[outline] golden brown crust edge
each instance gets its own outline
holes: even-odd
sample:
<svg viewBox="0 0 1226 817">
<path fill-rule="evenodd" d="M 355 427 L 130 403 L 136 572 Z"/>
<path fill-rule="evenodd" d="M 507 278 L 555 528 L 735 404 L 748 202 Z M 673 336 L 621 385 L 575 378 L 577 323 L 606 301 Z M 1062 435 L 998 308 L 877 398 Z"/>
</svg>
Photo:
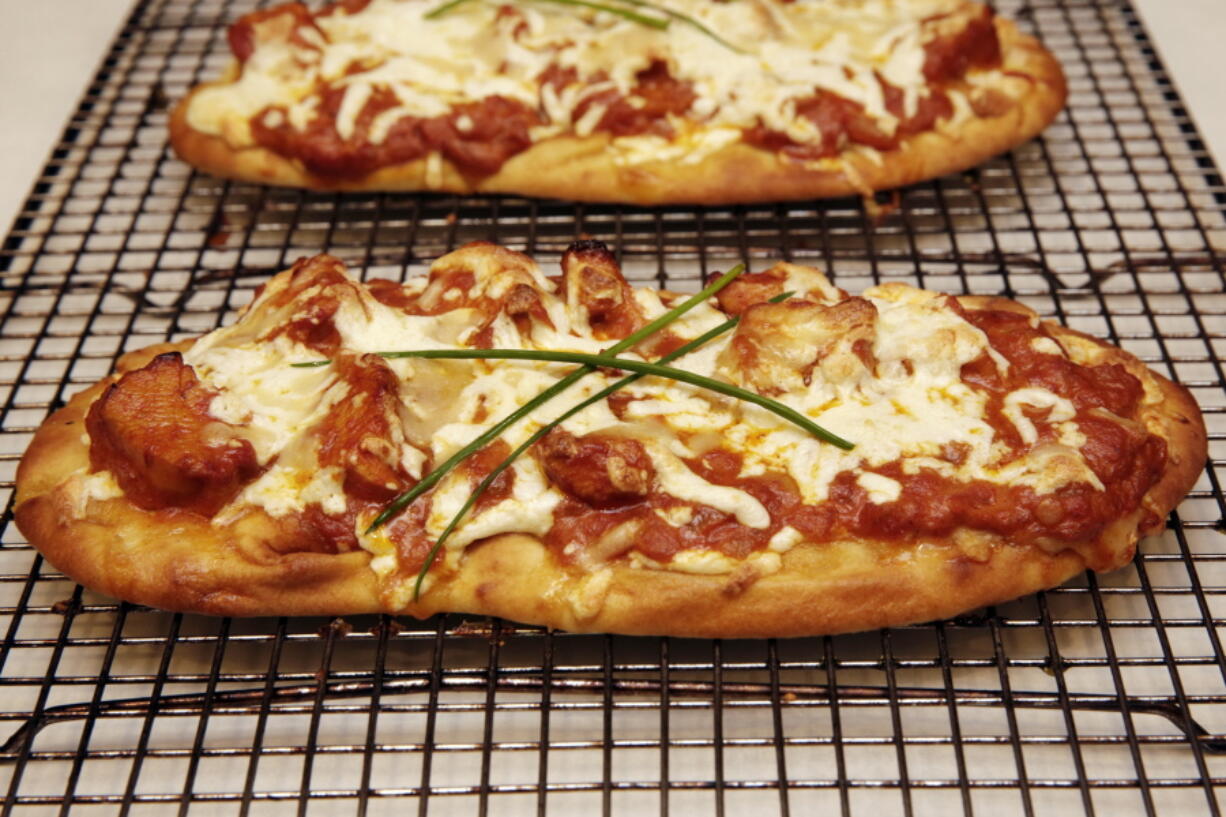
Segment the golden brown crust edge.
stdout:
<svg viewBox="0 0 1226 817">
<path fill-rule="evenodd" d="M 425 594 L 420 603 L 401 610 L 386 609 L 365 553 L 330 555 L 278 552 L 262 539 L 259 525 L 246 535 L 223 540 L 207 521 L 189 514 L 146 513 L 119 499 L 85 502 L 71 475 L 87 468 L 89 454 L 82 436 L 84 414 L 113 377 L 75 396 L 40 427 L 17 472 L 16 520 L 21 529 L 52 564 L 83 585 L 113 596 L 164 609 L 227 615 L 335 615 L 381 612 L 427 615 L 443 611 L 489 615 L 570 630 L 708 637 L 794 636 L 854 631 L 942 618 L 1056 585 L 1085 569 L 1083 559 L 1071 550 L 1054 554 L 994 541 L 990 559 L 975 562 L 950 545 L 927 545 L 882 558 L 871 543 L 804 544 L 783 555 L 781 571 L 766 577 L 702 576 L 613 565 L 595 574 L 580 575 L 559 564 L 538 540 L 517 534 L 499 537 L 468 549 L 459 574 Z M 1197 478 L 1206 456 L 1206 435 L 1199 411 L 1187 390 L 1152 372 L 1134 357 L 1076 331 L 1055 327 L 1056 334 L 1080 356 L 1097 362 L 1121 362 L 1141 378 L 1155 398 L 1146 410 L 1146 423 L 1169 442 L 1169 469 L 1137 511 L 1111 526 L 1120 565 L 1129 561 L 1138 535 L 1157 529 Z M 190 343 L 144 349 L 121 360 L 121 371 L 142 365 L 158 353 Z M 1015 309 L 1026 309 L 1003 299 L 966 298 L 977 306 L 990 299 Z M 1157 516 L 1159 524 L 1142 532 L 1147 511 Z"/>
<path fill-rule="evenodd" d="M 119 375 L 114 375 L 76 395 L 42 424 L 18 467 L 15 518 L 20 529 L 53 565 L 82 585 L 117 598 L 169 610 L 228 615 L 297 615 L 377 612 L 379 592 L 365 552 L 339 556 L 310 553 L 278 553 L 255 537 L 222 539 L 209 521 L 191 513 L 144 512 L 122 499 L 86 502 L 73 475 L 88 470 L 89 454 L 84 438 L 84 419 L 89 407 Z M 162 352 L 189 348 L 191 341 L 174 344 L 161 344 L 123 356 L 118 367 L 119 373 L 141 367 Z"/>
<path fill-rule="evenodd" d="M 857 151 L 815 167 L 738 142 L 689 165 L 665 160 L 620 167 L 607 149 L 608 136 L 562 137 L 546 140 L 511 158 L 496 174 L 480 178 L 468 178 L 444 160 L 436 178 L 431 178 L 424 159 L 386 167 L 360 179 L 339 181 L 310 175 L 298 162 L 258 147 L 234 149 L 222 138 L 194 131 L 185 120 L 191 94 L 176 106 L 170 121 L 171 142 L 177 154 L 187 163 L 216 176 L 258 183 L 312 189 L 359 191 L 429 191 L 459 193 L 499 193 L 637 204 L 716 204 L 846 196 L 897 187 L 965 170 L 1033 138 L 1051 122 L 1064 105 L 1066 81 L 1058 61 L 1033 37 L 1020 33 L 1012 21 L 995 18 L 1003 55 L 1003 71 L 1024 73 L 1034 78 L 1030 92 L 1001 116 L 968 120 L 953 133 L 925 132 L 907 139 L 899 149 L 882 153 L 880 163 Z"/>
</svg>

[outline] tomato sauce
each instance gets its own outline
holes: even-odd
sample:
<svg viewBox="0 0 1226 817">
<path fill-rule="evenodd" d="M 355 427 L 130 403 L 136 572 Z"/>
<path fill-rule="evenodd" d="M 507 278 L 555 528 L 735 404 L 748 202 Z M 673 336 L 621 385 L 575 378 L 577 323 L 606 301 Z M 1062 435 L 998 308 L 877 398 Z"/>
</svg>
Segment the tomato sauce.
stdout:
<svg viewBox="0 0 1226 817">
<path fill-rule="evenodd" d="M 819 143 L 797 143 L 785 134 L 760 125 L 744 129 L 743 140 L 760 148 L 779 152 L 797 159 L 813 160 L 835 156 L 850 143 L 884 151 L 896 148 L 902 138 L 933 129 L 941 121 L 954 116 L 953 105 L 943 87 L 960 81 L 971 68 L 987 69 L 1001 66 L 1000 46 L 991 11 L 986 8 L 956 34 L 940 36 L 925 44 L 924 76 L 932 85 L 918 98 L 915 112 L 906 115 L 904 91 L 878 75 L 886 110 L 898 119 L 898 125 L 892 133 L 883 132 L 861 104 L 820 88 L 814 95 L 797 101 L 796 114 L 811 121 L 821 132 Z M 1001 111 L 994 109 L 980 115 L 998 115 Z"/>
<path fill-rule="evenodd" d="M 963 76 L 971 68 L 994 68 L 1001 64 L 1000 45 L 991 10 L 984 6 L 977 15 L 955 34 L 938 36 L 924 45 L 925 59 L 923 70 L 924 76 L 931 82 L 955 80 Z"/>
<path fill-rule="evenodd" d="M 486 446 L 463 462 L 461 469 L 466 474 L 473 491 L 511 452 L 511 448 L 505 440 L 499 439 Z M 472 513 L 477 513 L 503 501 L 511 496 L 515 480 L 515 470 L 510 468 L 503 471 L 480 496 L 474 506 Z"/>
<path fill-rule="evenodd" d="M 336 121 L 346 88 L 325 85 L 320 89 L 321 101 L 316 114 L 303 132 L 292 128 L 284 106 L 273 106 L 252 117 L 251 130 L 256 143 L 278 154 L 300 160 L 315 175 L 340 179 L 360 177 L 388 165 L 414 161 L 436 150 L 463 172 L 485 176 L 498 170 L 507 159 L 531 146 L 529 129 L 540 123 L 538 113 L 521 102 L 497 95 L 455 106 L 448 114 L 427 118 L 403 117 L 396 121 L 378 144 L 370 140 L 370 129 L 377 115 L 398 105 L 397 97 L 387 88 L 376 88 L 356 118 L 353 136 L 346 140 L 337 133 Z"/>
<path fill-rule="evenodd" d="M 1085 555 L 1091 567 L 1108 565 L 1111 556 L 1092 547 L 1112 521 L 1133 512 L 1164 471 L 1167 444 L 1134 421 L 1142 394 L 1140 383 L 1120 365 L 1081 366 L 1059 355 L 1046 354 L 1033 348 L 1035 338 L 1051 338 L 1042 327 L 1032 327 L 1026 316 L 1000 310 L 961 311 L 969 321 L 983 330 L 1009 365 L 1006 375 L 985 355 L 964 367 L 963 381 L 989 394 L 988 420 L 1016 457 L 1028 452 L 1013 423 L 1001 414 L 1004 395 L 1020 388 L 1038 386 L 1067 397 L 1077 409 L 1075 420 L 1085 441 L 1080 450 L 1104 490 L 1079 480 L 1042 495 L 1024 485 L 1004 485 L 982 480 L 958 481 L 927 468 L 909 474 L 898 461 L 867 469 L 896 481 L 901 489 L 896 500 L 875 503 L 852 472 L 841 473 L 832 481 L 826 501 L 806 505 L 792 477 L 778 473 L 741 477 L 742 456 L 719 448 L 686 462 L 692 470 L 710 483 L 744 490 L 760 502 L 770 514 L 771 524 L 762 530 L 743 526 L 732 516 L 702 505 L 694 508 L 689 522 L 673 526 L 664 517 L 681 502 L 655 492 L 632 504 L 601 510 L 570 498 L 555 512 L 555 525 L 546 538 L 561 559 L 574 558 L 572 543 L 590 547 L 614 527 L 634 519 L 640 524 L 633 545 L 643 556 L 665 563 L 687 548 L 710 548 L 737 559 L 764 548 L 777 531 L 789 524 L 813 542 L 859 537 L 905 545 L 926 539 L 947 537 L 962 528 L 1000 535 L 1020 544 L 1092 543 Z M 1046 409 L 1027 412 L 1040 431 L 1036 446 L 1056 441 L 1056 432 L 1045 420 Z M 942 458 L 956 465 L 964 462 L 969 450 L 954 443 L 942 451 Z"/>
<path fill-rule="evenodd" d="M 347 503 L 345 511 L 337 516 L 326 513 L 318 503 L 309 503 L 299 515 L 286 517 L 296 523 L 293 552 L 341 553 L 359 550 L 360 544 L 356 535 L 357 518 L 363 510 L 377 509 L 377 504 L 351 499 Z"/>
<path fill-rule="evenodd" d="M 878 77 L 878 82 L 882 89 L 885 106 L 888 112 L 899 119 L 896 135 L 905 136 L 933 129 L 940 120 L 951 118 L 954 112 L 953 106 L 947 94 L 938 88 L 931 89 L 928 94 L 918 97 L 915 112 L 908 117 L 905 113 L 905 96 L 902 90 Z"/>
<path fill-rule="evenodd" d="M 312 15 L 308 8 L 300 2 L 293 2 L 270 8 L 250 12 L 231 25 L 227 32 L 227 40 L 232 52 L 240 62 L 245 62 L 254 51 L 258 43 L 260 30 L 276 30 L 270 37 L 287 36 L 294 45 L 301 48 L 315 48 L 312 44 L 302 38 L 298 33 L 298 29 L 304 26 L 315 27 Z"/>
<path fill-rule="evenodd" d="M 401 513 L 386 522 L 381 531 L 396 548 L 398 570 L 404 576 L 414 576 L 425 563 L 426 559 L 434 544 L 434 540 L 425 532 L 425 525 L 432 507 L 432 498 L 429 493 L 417 500 Z"/>
<path fill-rule="evenodd" d="M 429 118 L 402 117 L 375 143 L 370 132 L 375 116 L 400 104 L 389 88 L 376 88 L 356 119 L 353 135 L 346 139 L 337 134 L 336 120 L 346 88 L 321 83 L 316 91 L 321 100 L 315 115 L 301 132 L 290 125 L 284 105 L 267 108 L 250 119 L 254 142 L 280 155 L 298 159 L 313 175 L 339 180 L 362 177 L 382 167 L 417 160 L 437 150 L 465 174 L 484 176 L 497 172 L 507 160 L 531 146 L 530 128 L 544 123 L 536 109 L 499 95 L 455 106 L 449 113 Z M 934 128 L 939 121 L 953 116 L 953 107 L 941 85 L 958 82 L 971 68 L 992 68 L 1001 65 L 1000 46 L 991 11 L 985 8 L 956 33 L 938 36 L 924 45 L 923 75 L 932 85 L 909 117 L 904 113 L 903 92 L 879 77 L 887 110 L 899 119 L 895 131 L 885 133 L 861 105 L 822 88 L 796 102 L 797 115 L 813 122 L 822 134 L 818 143 L 797 143 L 784 134 L 759 124 L 742 130 L 744 142 L 806 161 L 837 155 L 849 143 L 885 151 L 896 148 L 901 138 Z M 572 125 L 598 105 L 604 110 L 593 130 L 617 137 L 649 134 L 671 139 L 675 134 L 669 116 L 684 116 L 698 98 L 691 83 L 671 76 L 666 61 L 657 59 L 636 75 L 636 87 L 627 95 L 613 88 L 586 96 L 573 111 Z M 315 28 L 317 37 L 324 37 L 305 5 L 295 2 L 243 15 L 228 31 L 229 44 L 240 64 L 249 58 L 261 39 L 288 38 L 299 50 L 319 50 L 312 40 L 301 35 L 303 28 Z M 575 68 L 550 65 L 537 79 L 557 92 L 579 81 Z M 344 0 L 326 7 L 315 16 L 360 12 L 369 0 Z M 993 110 L 1008 101 L 997 97 L 975 97 Z M 522 22 L 510 32 L 516 40 L 525 26 Z M 501 16 L 516 17 L 517 11 L 505 6 Z M 593 84 L 607 79 L 599 74 L 586 79 Z"/>
<path fill-rule="evenodd" d="M 685 113 L 697 98 L 690 83 L 672 77 L 665 62 L 657 59 L 636 75 L 637 84 L 630 96 L 623 96 L 615 89 L 589 96 L 580 103 L 574 114 L 574 121 L 580 120 L 591 106 L 599 104 L 607 107 L 594 130 L 610 133 L 613 137 L 647 134 L 670 137 L 674 134 L 667 118 L 670 114 L 679 116 Z"/>
<path fill-rule="evenodd" d="M 899 119 L 895 131 L 888 134 L 880 129 L 861 104 L 821 89 L 815 95 L 798 101 L 796 105 L 797 114 L 813 122 L 822 134 L 819 143 L 797 143 L 785 134 L 759 125 L 743 130 L 744 141 L 761 148 L 780 152 L 798 159 L 811 160 L 835 156 L 849 143 L 861 145 L 884 151 L 896 148 L 903 137 L 933 129 L 940 120 L 951 118 L 954 111 L 948 96 L 938 88 L 930 89 L 928 94 L 919 97 L 915 112 L 910 116 L 906 116 L 903 91 L 878 77 L 887 111 Z"/>
</svg>

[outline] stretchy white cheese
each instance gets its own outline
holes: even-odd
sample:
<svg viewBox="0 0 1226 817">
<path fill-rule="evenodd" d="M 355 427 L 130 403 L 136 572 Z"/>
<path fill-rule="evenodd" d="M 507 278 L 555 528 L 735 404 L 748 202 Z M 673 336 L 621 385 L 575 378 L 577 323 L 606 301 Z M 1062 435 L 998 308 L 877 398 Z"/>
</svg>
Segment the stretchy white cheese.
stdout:
<svg viewBox="0 0 1226 817">
<path fill-rule="evenodd" d="M 865 367 L 813 368 L 809 382 L 774 396 L 856 445 L 850 452 L 825 444 L 760 408 L 673 381 L 648 376 L 624 389 L 618 412 L 602 400 L 561 425 L 576 437 L 599 432 L 641 439 L 655 469 L 655 491 L 674 503 L 657 514 L 673 527 L 687 525 L 699 508 L 711 508 L 754 530 L 770 527 L 772 515 L 752 494 L 733 486 L 712 484 L 685 463 L 713 442 L 742 458 L 742 476 L 773 472 L 791 475 L 806 504 L 825 501 L 838 475 L 850 473 L 875 505 L 898 501 L 903 489 L 896 479 L 869 470 L 898 461 L 905 475 L 928 469 L 952 480 L 1028 486 L 1045 495 L 1078 481 L 1100 491 L 1104 488 L 1077 448 L 1084 441 L 1069 400 L 1037 386 L 1008 393 L 1002 411 L 1027 445 L 1036 442 L 1042 426 L 1054 428 L 1056 440 L 1013 459 L 985 415 L 987 396 L 961 380 L 962 367 L 984 355 L 1003 373 L 1010 363 L 991 348 L 985 333 L 965 320 L 946 297 L 895 283 L 869 288 L 862 296 L 873 309 L 872 371 Z M 534 264 L 512 274 L 478 268 L 468 289 L 441 289 L 439 314 L 412 315 L 376 300 L 363 286 L 347 283 L 308 290 L 285 304 L 282 277 L 267 286 L 237 325 L 210 333 L 185 354 L 203 384 L 219 391 L 209 410 L 251 441 L 267 470 L 217 515 L 219 525 L 241 516 L 244 507 L 259 507 L 278 518 L 315 501 L 325 512 L 344 508 L 337 469 L 319 467 L 317 426 L 330 408 L 351 398 L 334 365 L 295 369 L 288 364 L 319 359 L 319 354 L 279 333 L 272 342 L 262 338 L 299 317 L 300 304 L 322 294 L 341 300 L 331 320 L 343 352 L 468 348 L 476 330 L 472 305 L 478 295 L 505 296 L 513 283 L 529 287 L 549 320 L 520 324 L 500 312 L 485 330 L 496 348 L 597 351 L 610 345 L 596 337 L 584 303 L 573 296 L 569 304 Z M 417 478 L 572 370 L 567 364 L 520 361 L 432 361 L 400 359 L 387 361 L 400 384 L 394 422 L 402 423 L 405 442 L 393 455 Z M 445 559 L 454 562 L 471 543 L 499 533 L 520 532 L 544 536 L 565 496 L 530 455 L 515 462 L 511 494 L 469 515 L 449 540 Z M 620 375 L 599 370 L 507 430 L 502 438 L 510 448 Z M 468 478 L 455 471 L 436 488 L 423 530 L 436 538 L 472 492 Z M 711 377 L 747 377 L 721 363 L 734 337 L 730 331 L 672 365 Z M 787 285 L 810 301 L 834 306 L 847 298 L 817 271 L 783 265 Z M 713 551 L 691 551 L 664 564 L 636 555 L 631 564 L 690 572 L 730 572 L 739 561 Z M 357 518 L 354 533 L 375 557 L 371 567 L 384 577 L 393 574 L 398 554 L 383 532 L 365 533 L 369 518 Z M 703 304 L 669 329 L 687 341 L 728 318 L 710 304 Z M 668 308 L 656 293 L 641 289 L 633 298 L 647 320 Z M 789 525 L 771 536 L 768 551 L 785 553 L 803 537 Z M 425 280 L 407 283 L 405 291 L 425 299 L 433 297 Z M 965 453 L 958 462 L 942 453 L 953 444 Z M 753 562 L 767 573 L 778 559 Z M 91 490 L 102 491 L 105 476 L 95 476 Z M 1054 343 L 1042 353 L 1061 354 Z"/>
<path fill-rule="evenodd" d="M 193 130 L 225 137 L 238 147 L 252 142 L 245 123 L 270 106 L 284 106 L 295 130 L 304 131 L 318 105 L 315 89 L 320 83 L 344 88 L 334 128 L 343 140 L 354 136 L 357 118 L 376 90 L 391 91 L 396 101 L 370 124 L 366 139 L 380 145 L 398 120 L 408 117 L 427 118 L 446 114 L 456 105 L 500 95 L 540 112 L 543 123 L 532 130 L 535 141 L 565 133 L 589 135 L 608 105 L 595 98 L 610 89 L 630 98 L 641 72 L 662 61 L 673 78 L 691 86 L 695 97 L 684 117 L 701 125 L 690 138 L 690 124 L 676 120 L 676 136 L 628 135 L 613 140 L 621 162 L 632 163 L 669 156 L 689 164 L 739 138 L 741 129 L 762 125 L 802 145 L 821 142 L 821 126 L 797 113 L 797 103 L 822 89 L 858 104 L 885 135 L 894 134 L 899 119 L 888 111 L 880 78 L 901 91 L 905 116 L 912 116 L 926 91 L 924 43 L 935 35 L 923 24 L 961 6 L 954 0 L 825 0 L 821 2 L 662 0 L 636 11 L 669 24 L 661 31 L 607 12 L 547 3 L 502 4 L 472 0 L 431 18 L 440 0 L 375 0 L 355 14 L 339 9 L 297 29 L 306 46 L 287 38 L 260 40 L 235 82 L 206 89 L 193 96 L 187 119 Z M 550 69 L 575 71 L 577 82 L 558 89 L 539 80 Z M 963 105 L 953 120 L 974 115 Z M 705 27 L 719 39 L 690 24 L 685 17 Z"/>
</svg>

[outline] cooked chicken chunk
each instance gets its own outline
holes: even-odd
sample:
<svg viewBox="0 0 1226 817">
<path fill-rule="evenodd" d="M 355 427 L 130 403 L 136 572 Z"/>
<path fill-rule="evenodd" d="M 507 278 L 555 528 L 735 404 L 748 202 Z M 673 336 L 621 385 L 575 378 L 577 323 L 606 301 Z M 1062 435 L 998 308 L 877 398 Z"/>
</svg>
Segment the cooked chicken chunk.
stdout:
<svg viewBox="0 0 1226 817">
<path fill-rule="evenodd" d="M 742 274 L 716 295 L 721 310 L 730 315 L 740 315 L 753 305 L 763 303 L 784 292 L 792 292 L 796 298 L 823 304 L 833 304 L 847 297 L 847 293 L 832 285 L 825 275 L 815 269 L 783 262 L 779 262 L 762 272 Z M 712 279 L 718 274 L 713 272 Z"/>
<path fill-rule="evenodd" d="M 125 494 L 136 505 L 149 511 L 172 507 L 211 516 L 261 472 L 252 445 L 238 436 L 235 427 L 210 416 L 208 408 L 216 393 L 200 384 L 193 369 L 176 352 L 158 356 L 146 367 L 127 373 L 92 405 L 84 422 L 91 439 L 90 458 L 93 471 L 110 470 Z"/>
<path fill-rule="evenodd" d="M 847 381 L 873 369 L 872 347 L 877 310 L 868 300 L 856 297 L 829 307 L 796 299 L 777 304 L 764 303 L 751 306 L 745 311 L 732 339 L 720 357 L 720 369 L 731 379 L 765 394 L 776 394 L 807 388 L 815 377 L 831 382 Z"/>
<path fill-rule="evenodd" d="M 651 489 L 655 474 L 651 460 L 642 444 L 636 440 L 618 437 L 597 432 L 577 437 L 561 429 L 555 429 L 540 442 L 538 452 L 549 479 L 568 494 L 595 507 L 613 507 L 632 503 L 645 497 Z"/>
<path fill-rule="evenodd" d="M 319 441 L 318 459 L 321 467 L 339 466 L 345 473 L 344 487 L 347 494 L 375 501 L 386 501 L 408 486 L 409 480 L 401 464 L 405 436 L 400 416 L 399 381 L 385 362 L 376 355 L 342 356 L 336 362 L 339 383 L 331 387 L 348 389 L 346 395 L 332 406 L 316 430 Z"/>
<path fill-rule="evenodd" d="M 646 322 L 634 297 L 632 288 L 623 276 L 613 254 L 602 242 L 582 241 L 571 245 L 563 256 L 562 262 L 565 296 L 572 321 L 580 325 L 585 321 L 591 328 L 598 339 L 622 339 L 634 332 Z"/>
</svg>

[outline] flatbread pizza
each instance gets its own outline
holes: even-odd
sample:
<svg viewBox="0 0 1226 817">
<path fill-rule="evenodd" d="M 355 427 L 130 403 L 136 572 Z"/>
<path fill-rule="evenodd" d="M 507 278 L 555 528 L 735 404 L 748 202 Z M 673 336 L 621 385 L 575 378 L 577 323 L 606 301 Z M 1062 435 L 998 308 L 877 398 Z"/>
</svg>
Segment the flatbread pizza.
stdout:
<svg viewBox="0 0 1226 817">
<path fill-rule="evenodd" d="M 232 615 L 470 612 L 576 631 L 719 637 L 789 636 L 850 631 L 946 617 L 1058 584 L 1087 568 L 1106 572 L 1129 562 L 1139 537 L 1157 531 L 1196 478 L 1207 454 L 1204 424 L 1190 394 L 1118 348 L 1043 320 L 1017 302 L 990 296 L 949 296 L 888 282 L 851 297 L 814 269 L 782 262 L 692 298 L 629 285 L 603 244 L 574 244 L 553 277 L 524 255 L 488 244 L 472 244 L 437 260 L 426 277 L 359 283 L 328 255 L 302 260 L 264 285 L 236 323 L 193 340 L 126 354 L 114 375 L 76 395 L 40 427 L 17 472 L 17 525 L 53 564 L 86 586 L 123 599 L 166 609 Z M 597 367 L 576 369 L 564 356 L 595 356 Z"/>
<path fill-rule="evenodd" d="M 508 4 L 473 0 L 346 0 L 313 11 L 296 2 L 250 13 L 235 22 L 228 33 L 235 61 L 223 77 L 195 88 L 174 110 L 170 127 L 173 147 L 186 162 L 220 177 L 321 190 L 427 190 L 463 193 L 505 193 L 639 204 L 730 203 L 867 194 L 971 167 L 1036 136 L 1063 107 L 1067 87 L 1059 64 L 1038 42 L 982 4 L 961 0 L 530 0 Z"/>
</svg>

